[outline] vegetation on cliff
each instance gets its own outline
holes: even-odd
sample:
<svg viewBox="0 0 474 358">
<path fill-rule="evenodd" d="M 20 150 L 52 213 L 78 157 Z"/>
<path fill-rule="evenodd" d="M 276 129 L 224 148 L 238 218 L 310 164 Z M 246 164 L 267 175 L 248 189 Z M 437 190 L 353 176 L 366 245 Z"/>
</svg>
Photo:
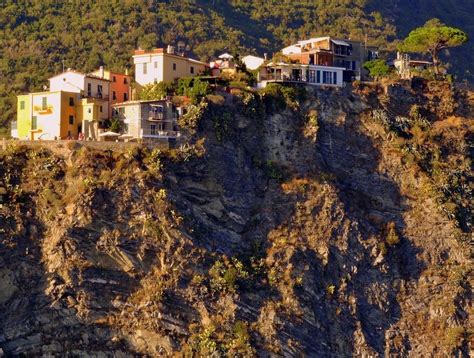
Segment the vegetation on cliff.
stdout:
<svg viewBox="0 0 474 358">
<path fill-rule="evenodd" d="M 260 92 L 214 93 L 195 105 L 179 120 L 188 144 L 167 151 L 136 145 L 118 145 L 97 151 L 92 143 L 15 145 L 0 153 L 1 232 L 0 237 L 0 309 L 0 318 L 0 347 L 8 354 L 115 354 L 249 356 L 261 354 L 301 355 L 334 354 L 341 356 L 364 355 L 467 355 L 472 334 L 472 315 L 469 248 L 463 239 L 472 227 L 467 214 L 472 212 L 468 148 L 473 126 L 469 99 L 445 82 L 424 82 L 413 88 L 357 85 L 354 89 L 317 90 L 274 85 Z"/>
<path fill-rule="evenodd" d="M 433 5 L 431 1 L 422 1 L 423 11 L 412 10 L 413 2 L 396 0 L 382 3 L 368 0 L 341 0 L 300 2 L 286 1 L 260 1 L 221 0 L 207 1 L 192 0 L 186 1 L 124 1 L 115 3 L 94 1 L 62 2 L 53 0 L 39 1 L 32 0 L 22 1 L 4 0 L 0 9 L 0 128 L 5 132 L 9 122 L 15 118 L 15 94 L 42 90 L 48 77 L 68 67 L 84 71 L 94 70 L 101 64 L 113 70 L 122 71 L 131 66 L 130 57 L 136 47 L 148 48 L 183 42 L 187 50 L 204 60 L 223 51 L 246 53 L 271 54 L 289 43 L 310 36 L 326 34 L 364 40 L 383 48 L 394 48 L 391 43 L 397 35 L 394 21 L 398 26 L 398 35 L 404 36 L 412 29 L 432 17 L 437 17 L 448 24 L 455 24 L 470 33 L 472 6 L 469 1 L 451 7 L 448 0 L 439 1 Z M 455 50 L 449 60 L 454 66 L 452 70 L 462 78 L 470 78 L 469 66 L 473 61 L 472 44 L 459 51 Z"/>
</svg>

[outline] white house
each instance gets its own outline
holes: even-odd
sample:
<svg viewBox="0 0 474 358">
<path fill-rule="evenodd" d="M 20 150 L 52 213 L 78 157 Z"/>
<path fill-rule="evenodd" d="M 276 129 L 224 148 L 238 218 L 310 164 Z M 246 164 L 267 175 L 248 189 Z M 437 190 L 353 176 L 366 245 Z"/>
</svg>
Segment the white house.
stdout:
<svg viewBox="0 0 474 358">
<path fill-rule="evenodd" d="M 242 58 L 242 62 L 245 64 L 247 69 L 251 70 L 255 70 L 261 66 L 264 63 L 265 59 L 263 58 L 251 55 L 247 55 Z"/>
<path fill-rule="evenodd" d="M 278 64 L 270 63 L 268 65 L 261 68 L 258 74 L 258 88 L 264 88 L 268 83 L 275 82 L 300 83 L 309 85 L 320 86 L 342 87 L 344 84 L 343 80 L 344 68 L 339 67 L 299 64 L 277 63 Z"/>
<path fill-rule="evenodd" d="M 109 117 L 109 105 L 110 81 L 104 78 L 102 78 L 89 74 L 85 74 L 69 69 L 68 70 L 49 79 L 51 92 L 60 91 L 79 93 L 84 98 L 93 98 L 99 101 L 103 101 L 104 105 L 102 107 L 101 118 L 105 119 Z"/>
</svg>

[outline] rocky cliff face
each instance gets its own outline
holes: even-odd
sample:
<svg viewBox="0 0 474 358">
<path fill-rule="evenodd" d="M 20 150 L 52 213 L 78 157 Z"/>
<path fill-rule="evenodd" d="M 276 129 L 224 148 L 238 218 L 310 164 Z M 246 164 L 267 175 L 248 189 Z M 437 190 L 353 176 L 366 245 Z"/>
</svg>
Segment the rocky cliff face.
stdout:
<svg viewBox="0 0 474 358">
<path fill-rule="evenodd" d="M 0 221 L 0 347 L 5 355 L 27 355 L 130 356 L 140 354 L 151 356 L 192 355 L 213 356 L 469 356 L 472 352 L 472 263 L 466 240 L 470 234 L 468 186 L 458 195 L 448 188 L 460 188 L 467 183 L 466 148 L 473 128 L 468 98 L 460 99 L 450 88 L 412 89 L 393 86 L 385 90 L 365 87 L 342 91 L 268 89 L 264 94 L 215 95 L 182 120 L 190 143 L 174 150 L 158 152 L 135 146 L 127 150 L 100 151 L 79 145 L 52 148 L 12 146 L 0 154 Z M 457 186 L 450 182 L 454 162 L 459 173 Z M 437 92 L 449 95 L 432 98 Z"/>
</svg>

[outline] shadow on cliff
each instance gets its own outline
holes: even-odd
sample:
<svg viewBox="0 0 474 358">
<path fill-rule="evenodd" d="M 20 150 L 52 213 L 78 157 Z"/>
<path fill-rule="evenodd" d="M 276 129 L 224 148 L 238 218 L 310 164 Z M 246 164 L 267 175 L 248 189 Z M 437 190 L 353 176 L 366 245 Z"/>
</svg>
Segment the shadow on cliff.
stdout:
<svg viewBox="0 0 474 358">
<path fill-rule="evenodd" d="M 379 171 L 381 155 L 373 138 L 362 132 L 357 112 L 351 113 L 350 106 L 346 105 L 338 112 L 347 114 L 343 121 L 327 118 L 320 120 L 317 143 L 303 137 L 300 132 L 304 119 L 302 113 L 293 112 L 292 118 L 280 118 L 282 126 L 294 120 L 293 133 L 286 133 L 281 142 L 282 148 L 294 147 L 285 165 L 293 167 L 287 180 L 304 176 L 311 177 L 323 171 L 335 178 L 333 184 L 344 207 L 345 215 L 356 224 L 361 240 L 351 237 L 347 243 L 348 249 L 343 251 L 334 244 L 329 243 L 329 260 L 324 265 L 315 251 L 297 249 L 290 260 L 296 264 L 307 263 L 311 268 L 306 275 L 311 290 L 300 289 L 298 296 L 317 320 L 310 323 L 296 319 L 283 322 L 283 330 L 300 344 L 302 352 L 309 355 L 325 352 L 330 356 L 336 346 L 341 354 L 350 355 L 354 350 L 354 336 L 359 322 L 366 344 L 382 356 L 387 345 L 386 332 L 400 319 L 400 308 L 396 298 L 400 280 L 416 280 L 424 266 L 415 258 L 419 250 L 406 237 L 395 247 L 390 247 L 381 264 L 374 263 L 374 258 L 362 241 L 374 236 L 381 237 L 386 224 L 393 221 L 399 234 L 405 229 L 403 214 L 408 208 L 397 184 L 388 176 Z M 221 142 L 213 139 L 214 129 L 210 121 L 202 127 L 200 133 L 208 136 L 206 157 L 203 162 L 188 164 L 188 169 L 173 178 L 172 188 L 182 214 L 191 218 L 198 229 L 193 235 L 196 244 L 212 251 L 233 256 L 252 254 L 252 247 L 257 243 L 266 250 L 271 246 L 268 234 L 282 225 L 288 225 L 294 216 L 297 199 L 284 193 L 258 162 L 267 159 L 264 136 L 268 131 L 262 123 L 241 124 L 241 120 L 235 126 L 233 134 Z M 268 286 L 261 286 L 251 293 L 241 292 L 240 301 L 254 313 L 244 315 L 246 320 L 257 321 L 260 309 L 268 299 L 277 300 L 282 297 Z M 349 263 L 356 267 L 347 286 L 348 292 L 356 297 L 356 312 L 351 312 L 347 304 L 340 307 L 335 299 L 328 298 L 326 291 L 328 286 L 341 282 L 347 276 Z M 319 105 L 318 109 L 339 105 L 337 101 L 348 102 L 346 95 L 340 93 L 324 94 L 323 106 Z M 180 187 L 179 182 L 209 183 L 198 188 L 194 185 Z M 238 225 L 228 224 L 229 210 L 237 218 Z M 209 212 L 208 204 L 218 202 L 211 207 L 221 207 L 221 212 Z M 345 342 L 336 344 L 343 334 Z M 361 100 L 350 95 L 351 102 Z M 265 121 L 269 120 L 271 114 L 266 113 Z M 220 108 L 221 113 L 232 109 Z M 211 186 L 212 193 L 205 190 Z M 282 338 L 282 345 L 288 344 Z"/>
</svg>

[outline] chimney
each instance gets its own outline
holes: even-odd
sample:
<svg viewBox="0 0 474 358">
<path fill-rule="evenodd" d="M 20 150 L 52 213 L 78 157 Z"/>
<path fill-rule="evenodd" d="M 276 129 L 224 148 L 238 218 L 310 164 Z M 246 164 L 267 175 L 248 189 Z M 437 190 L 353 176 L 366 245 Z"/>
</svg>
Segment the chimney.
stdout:
<svg viewBox="0 0 474 358">
<path fill-rule="evenodd" d="M 168 45 L 167 48 L 167 53 L 170 54 L 175 54 L 175 50 L 174 46 Z"/>
<path fill-rule="evenodd" d="M 264 59 L 266 62 L 267 59 L 267 55 L 268 57 L 267 53 L 264 53 Z"/>
<path fill-rule="evenodd" d="M 129 71 L 127 67 L 125 70 L 125 75 L 127 75 L 128 77 Z"/>
<path fill-rule="evenodd" d="M 104 78 L 104 68 L 105 67 L 101 66 L 99 68 L 99 77 Z"/>
</svg>

